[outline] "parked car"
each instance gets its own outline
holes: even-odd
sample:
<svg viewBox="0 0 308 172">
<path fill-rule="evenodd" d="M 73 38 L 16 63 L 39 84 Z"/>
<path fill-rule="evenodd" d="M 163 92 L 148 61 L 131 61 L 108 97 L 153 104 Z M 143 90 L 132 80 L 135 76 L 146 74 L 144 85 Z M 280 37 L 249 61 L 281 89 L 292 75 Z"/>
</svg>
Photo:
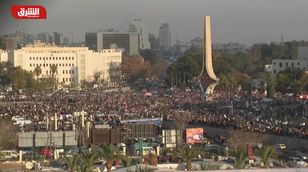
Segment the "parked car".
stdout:
<svg viewBox="0 0 308 172">
<path fill-rule="evenodd" d="M 13 150 L 2 150 L 1 152 L 0 150 L 1 158 L 2 160 L 6 160 L 17 159 L 19 157 L 19 153 L 18 155 L 17 151 Z"/>
</svg>

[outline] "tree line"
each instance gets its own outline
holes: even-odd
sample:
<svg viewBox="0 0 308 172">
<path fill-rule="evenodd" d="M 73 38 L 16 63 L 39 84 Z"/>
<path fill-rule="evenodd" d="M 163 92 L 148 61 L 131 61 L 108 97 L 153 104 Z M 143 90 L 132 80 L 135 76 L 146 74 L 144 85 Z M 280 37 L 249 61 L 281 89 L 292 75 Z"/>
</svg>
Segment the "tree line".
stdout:
<svg viewBox="0 0 308 172">
<path fill-rule="evenodd" d="M 240 85 L 243 90 L 248 92 L 252 90 L 251 85 L 251 80 L 255 78 L 261 78 L 266 83 L 264 87 L 267 91 L 269 96 L 274 96 L 276 92 L 286 93 L 289 92 L 295 93 L 302 92 L 306 92 L 308 89 L 308 75 L 302 70 L 291 68 L 279 73 L 275 76 L 271 73 L 264 72 L 265 64 L 271 64 L 273 59 L 293 59 L 297 57 L 297 48 L 300 46 L 308 46 L 308 42 L 302 41 L 289 41 L 291 42 L 264 44 L 256 44 L 246 51 L 235 54 L 221 54 L 213 50 L 213 69 L 220 79 L 219 89 L 225 90 L 227 89 L 233 91 Z M 185 52 L 184 56 L 175 63 L 169 66 L 167 70 L 167 75 L 165 79 L 166 83 L 170 86 L 184 87 L 189 86 L 193 86 L 197 83 L 194 82 L 199 75 L 202 68 L 203 58 L 203 50 L 201 49 L 191 48 Z M 207 77 L 206 71 L 204 72 L 202 77 Z"/>
</svg>

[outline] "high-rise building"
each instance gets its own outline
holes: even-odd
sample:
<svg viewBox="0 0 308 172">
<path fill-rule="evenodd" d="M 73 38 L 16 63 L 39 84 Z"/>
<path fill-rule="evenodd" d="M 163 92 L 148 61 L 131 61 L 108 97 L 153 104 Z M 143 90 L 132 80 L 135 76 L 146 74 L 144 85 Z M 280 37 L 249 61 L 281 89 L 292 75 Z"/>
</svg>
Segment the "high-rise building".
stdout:
<svg viewBox="0 0 308 172">
<path fill-rule="evenodd" d="M 120 66 L 122 59 L 122 54 L 121 50 L 117 49 L 104 49 L 100 51 L 96 52 L 90 50 L 86 47 L 60 47 L 49 44 L 42 43 L 39 41 L 35 41 L 33 45 L 29 45 L 20 49 L 14 51 L 14 53 L 11 53 L 12 57 L 9 57 L 9 61 L 15 66 L 19 66 L 23 69 L 33 73 L 36 67 L 41 67 L 42 73 L 37 77 L 41 78 L 48 77 L 54 75 L 56 78 L 59 84 L 69 85 L 70 84 L 81 84 L 81 81 L 93 81 L 95 73 L 99 73 L 102 80 L 109 82 L 118 82 L 121 75 L 118 69 Z M 52 64 L 57 67 L 57 72 L 53 75 L 51 68 Z"/>
<path fill-rule="evenodd" d="M 69 45 L 69 38 L 68 37 L 64 37 L 63 40 L 63 45 Z"/>
<path fill-rule="evenodd" d="M 170 51 L 171 45 L 171 33 L 170 28 L 168 23 L 164 23 L 160 26 L 159 33 L 159 40 L 160 50 L 161 52 L 165 52 Z"/>
<path fill-rule="evenodd" d="M 13 37 L 4 37 L 4 43 L 7 50 L 13 50 L 17 49 L 17 38 Z"/>
<path fill-rule="evenodd" d="M 134 32 L 123 33 L 119 32 L 88 32 L 86 33 L 85 34 L 85 38 L 86 46 L 90 48 L 89 49 L 97 51 L 104 49 L 108 49 L 112 47 L 116 47 L 122 49 L 125 54 L 131 55 L 135 54 L 139 54 L 139 38 L 138 33 Z"/>
<path fill-rule="evenodd" d="M 46 32 L 44 33 L 38 33 L 37 36 L 36 40 L 39 40 L 44 43 L 52 43 L 52 36 L 50 36 L 50 34 Z"/>
<path fill-rule="evenodd" d="M 145 29 L 143 21 L 140 19 L 135 19 L 134 21 L 129 24 L 129 32 L 137 32 L 139 35 L 139 48 L 142 50 L 146 49 L 150 49 L 149 35 L 148 34 Z"/>
<path fill-rule="evenodd" d="M 63 34 L 56 32 L 54 32 L 54 34 L 53 41 L 55 45 L 61 45 L 63 42 Z"/>
<path fill-rule="evenodd" d="M 154 50 L 158 50 L 159 48 L 159 39 L 157 37 L 156 38 L 154 34 L 150 33 L 149 35 L 150 49 Z"/>
</svg>

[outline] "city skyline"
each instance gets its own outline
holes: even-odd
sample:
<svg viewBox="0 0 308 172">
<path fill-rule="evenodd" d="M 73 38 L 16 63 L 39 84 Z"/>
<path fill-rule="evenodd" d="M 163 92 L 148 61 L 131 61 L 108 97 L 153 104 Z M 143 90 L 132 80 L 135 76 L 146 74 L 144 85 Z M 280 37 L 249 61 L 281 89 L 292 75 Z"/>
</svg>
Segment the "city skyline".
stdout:
<svg viewBox="0 0 308 172">
<path fill-rule="evenodd" d="M 287 0 L 263 0 L 255 1 L 235 0 L 231 1 L 221 0 L 197 0 L 189 1 L 185 0 L 155 1 L 146 1 L 136 0 L 124 1 L 116 0 L 112 1 L 108 0 L 101 1 L 93 0 L 85 2 L 80 0 L 69 0 L 61 1 L 57 0 L 40 2 L 42 1 L 29 0 L 24 2 L 15 1 L 15 4 L 40 4 L 46 7 L 48 15 L 47 20 L 14 20 L 10 15 L 9 8 L 13 1 L 5 2 L 1 2 L 1 25 L 0 34 L 12 33 L 17 29 L 24 29 L 26 32 L 36 34 L 42 32 L 47 32 L 51 33 L 56 32 L 62 33 L 71 39 L 73 37 L 76 42 L 84 41 L 84 36 L 85 32 L 96 31 L 100 29 L 116 28 L 124 32 L 128 30 L 130 22 L 137 18 L 142 19 L 146 29 L 149 33 L 153 33 L 158 36 L 159 27 L 163 23 L 168 23 L 171 31 L 172 45 L 177 40 L 184 42 L 188 42 L 195 37 L 202 37 L 202 18 L 206 15 L 210 15 L 212 19 L 213 41 L 219 43 L 237 42 L 250 45 L 254 43 L 264 42 L 267 43 L 280 41 L 282 34 L 285 41 L 296 40 L 308 40 L 308 24 L 304 22 L 308 12 L 305 8 L 308 4 L 306 0 L 297 0 L 290 2 Z"/>
</svg>

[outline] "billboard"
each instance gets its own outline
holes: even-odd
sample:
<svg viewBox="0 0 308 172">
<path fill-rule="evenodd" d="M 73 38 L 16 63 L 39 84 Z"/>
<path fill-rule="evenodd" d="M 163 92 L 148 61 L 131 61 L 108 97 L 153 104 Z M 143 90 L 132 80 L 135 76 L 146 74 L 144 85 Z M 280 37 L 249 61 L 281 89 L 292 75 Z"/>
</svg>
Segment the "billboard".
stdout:
<svg viewBox="0 0 308 172">
<path fill-rule="evenodd" d="M 203 135 L 203 128 L 187 128 L 186 131 L 186 143 L 188 144 L 203 143 L 204 140 Z"/>
</svg>

